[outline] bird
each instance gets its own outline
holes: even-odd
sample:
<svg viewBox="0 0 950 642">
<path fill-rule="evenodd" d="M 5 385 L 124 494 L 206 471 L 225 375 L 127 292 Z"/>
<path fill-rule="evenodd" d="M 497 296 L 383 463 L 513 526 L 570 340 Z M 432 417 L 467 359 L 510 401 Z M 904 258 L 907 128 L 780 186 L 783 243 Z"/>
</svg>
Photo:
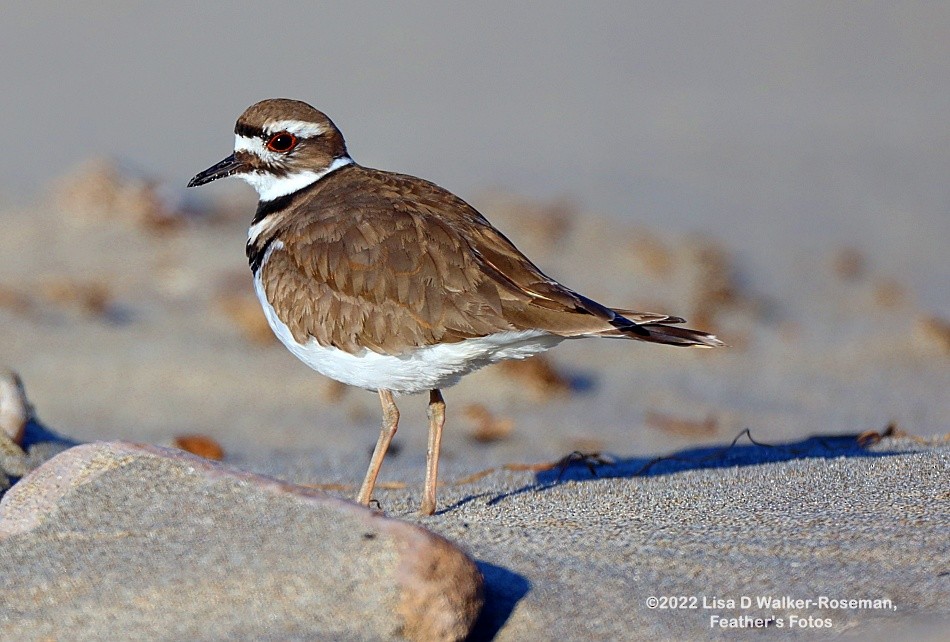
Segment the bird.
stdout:
<svg viewBox="0 0 950 642">
<path fill-rule="evenodd" d="M 570 289 L 544 273 L 481 214 L 461 198 L 431 182 L 416 177 L 362 166 L 351 159 L 342 133 L 327 115 L 301 100 L 266 99 L 247 108 L 236 120 L 234 153 L 193 177 L 188 188 L 231 176 L 243 178 L 260 196 L 248 233 L 246 253 L 258 298 L 272 331 L 292 354 L 315 371 L 345 384 L 377 392 L 382 409 L 382 428 L 355 501 L 368 507 L 384 457 L 400 422 L 395 396 L 428 392 L 428 440 L 421 515 L 432 515 L 436 511 L 438 467 L 446 407 L 442 390 L 457 383 L 466 374 L 502 360 L 528 358 L 567 340 L 590 337 L 620 338 L 676 346 L 718 347 L 724 345 L 715 335 L 679 326 L 683 318 L 605 306 Z"/>
</svg>

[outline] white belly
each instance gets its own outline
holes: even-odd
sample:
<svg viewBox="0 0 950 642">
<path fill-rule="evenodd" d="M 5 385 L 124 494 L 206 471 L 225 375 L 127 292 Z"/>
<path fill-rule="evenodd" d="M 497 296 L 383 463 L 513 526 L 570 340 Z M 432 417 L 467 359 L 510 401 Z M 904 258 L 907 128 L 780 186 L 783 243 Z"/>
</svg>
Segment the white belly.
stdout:
<svg viewBox="0 0 950 642">
<path fill-rule="evenodd" d="M 313 339 L 303 344 L 297 342 L 284 322 L 280 320 L 266 297 L 260 278 L 255 278 L 255 289 L 270 326 L 278 338 L 296 357 L 321 374 L 346 384 L 370 390 L 386 389 L 395 393 L 412 394 L 454 385 L 462 376 L 487 365 L 508 359 L 522 359 L 547 350 L 564 340 L 562 337 L 536 330 L 504 332 L 454 343 L 436 345 L 418 348 L 408 353 L 396 356 L 381 354 L 365 349 L 354 355 L 337 348 L 321 346 Z"/>
</svg>

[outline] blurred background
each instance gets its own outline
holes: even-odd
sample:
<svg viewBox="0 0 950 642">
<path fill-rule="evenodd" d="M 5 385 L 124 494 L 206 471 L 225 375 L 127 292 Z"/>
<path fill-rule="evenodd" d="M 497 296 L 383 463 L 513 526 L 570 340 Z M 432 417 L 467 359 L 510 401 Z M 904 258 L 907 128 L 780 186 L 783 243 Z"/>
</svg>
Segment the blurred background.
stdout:
<svg viewBox="0 0 950 642">
<path fill-rule="evenodd" d="M 552 275 L 607 303 L 683 314 L 724 334 L 735 348 L 726 356 L 696 357 L 638 347 L 574 343 L 551 356 L 572 389 L 589 397 L 528 405 L 501 374 L 457 389 L 470 406 L 480 389 L 498 392 L 483 410 L 504 414 L 524 432 L 521 447 L 473 455 L 475 461 L 553 454 L 580 442 L 629 451 L 672 447 L 682 436 L 637 431 L 682 415 L 697 439 L 728 440 L 731 430 L 751 426 L 776 436 L 876 428 L 894 419 L 918 434 L 947 431 L 947 323 L 950 307 L 950 5 L 937 2 L 437 3 L 173 2 L 7 3 L 0 11 L 0 114 L 8 151 L 0 156 L 0 199 L 8 232 L 0 245 L 0 358 L 23 374 L 37 406 L 50 423 L 81 438 L 135 435 L 156 441 L 181 430 L 212 433 L 245 454 L 260 448 L 261 431 L 294 449 L 319 425 L 359 426 L 354 445 L 375 441 L 375 398 L 360 392 L 337 411 L 312 395 L 318 378 L 278 349 L 241 341 L 248 330 L 232 319 L 257 314 L 230 299 L 251 290 L 241 247 L 256 197 L 246 185 L 220 182 L 196 194 L 183 189 L 190 177 L 231 152 L 233 121 L 249 104 L 270 96 L 304 99 L 334 118 L 358 163 L 430 178 L 477 205 Z M 185 225 L 138 229 L 127 213 L 142 205 L 115 196 L 131 192 Z M 591 415 L 614 428 L 587 427 Z M 405 439 L 425 442 L 420 429 Z M 185 403 L 202 406 L 189 418 Z"/>
<path fill-rule="evenodd" d="M 534 198 L 568 197 L 597 212 L 674 229 L 710 231 L 757 255 L 792 238 L 815 245 L 848 242 L 882 255 L 895 250 L 894 268 L 905 268 L 935 305 L 948 305 L 941 291 L 950 279 L 950 260 L 934 278 L 914 274 L 920 249 L 945 246 L 950 234 L 950 8 L 944 3 L 865 2 L 581 3 L 346 3 L 171 2 L 98 2 L 94 7 L 57 3 L 10 3 L 1 10 L 0 41 L 5 62 L 0 77 L 0 116 L 7 125 L 8 152 L 0 156 L 0 188 L 7 199 L 29 198 L 51 178 L 92 155 L 120 156 L 178 186 L 229 150 L 234 119 L 250 104 L 265 97 L 292 97 L 310 102 L 333 117 L 346 136 L 353 156 L 363 164 L 422 175 L 462 195 L 500 186 Z"/>
</svg>

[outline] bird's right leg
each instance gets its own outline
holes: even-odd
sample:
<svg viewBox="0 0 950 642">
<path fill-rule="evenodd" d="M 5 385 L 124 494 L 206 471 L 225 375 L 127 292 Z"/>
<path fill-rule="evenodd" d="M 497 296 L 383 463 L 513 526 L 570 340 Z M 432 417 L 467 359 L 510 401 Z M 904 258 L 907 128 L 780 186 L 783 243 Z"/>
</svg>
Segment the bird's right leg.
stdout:
<svg viewBox="0 0 950 642">
<path fill-rule="evenodd" d="M 373 453 L 371 461 L 357 498 L 358 503 L 368 506 L 370 501 L 379 472 L 387 451 L 396 432 L 399 418 L 399 412 L 394 400 L 392 392 L 380 388 L 379 393 L 383 416 L 381 432 Z"/>
</svg>

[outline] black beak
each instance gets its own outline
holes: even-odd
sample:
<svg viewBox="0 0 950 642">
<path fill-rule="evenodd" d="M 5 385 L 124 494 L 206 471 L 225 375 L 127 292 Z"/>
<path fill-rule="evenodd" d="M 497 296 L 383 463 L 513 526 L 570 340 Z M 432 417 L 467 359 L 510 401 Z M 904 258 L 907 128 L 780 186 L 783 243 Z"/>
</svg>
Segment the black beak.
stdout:
<svg viewBox="0 0 950 642">
<path fill-rule="evenodd" d="M 234 153 L 226 158 L 209 168 L 201 172 L 191 179 L 186 187 L 192 187 L 199 186 L 220 178 L 224 178 L 247 169 L 246 164 L 236 159 Z"/>
</svg>

